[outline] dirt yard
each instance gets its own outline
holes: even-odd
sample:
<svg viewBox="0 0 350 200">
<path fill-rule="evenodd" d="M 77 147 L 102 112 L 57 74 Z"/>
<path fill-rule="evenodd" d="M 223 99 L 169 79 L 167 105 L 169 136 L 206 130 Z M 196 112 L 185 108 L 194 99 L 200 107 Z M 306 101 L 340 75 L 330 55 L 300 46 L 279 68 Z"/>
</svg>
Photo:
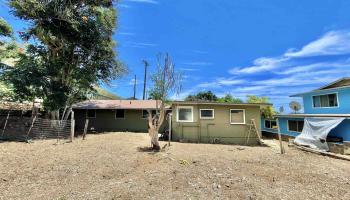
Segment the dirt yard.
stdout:
<svg viewBox="0 0 350 200">
<path fill-rule="evenodd" d="M 31 144 L 11 142 L 0 143 L 0 199 L 104 199 L 350 199 L 350 162 L 317 155 L 300 151 L 293 148 L 286 148 L 287 154 L 280 156 L 278 148 L 264 147 L 248 147 L 225 145 L 173 143 L 171 147 L 165 151 L 157 153 L 139 152 L 137 147 L 146 146 L 150 143 L 146 134 L 120 133 L 112 133 L 99 135 L 88 135 L 87 140 L 76 139 L 74 143 L 56 144 L 56 140 L 36 141 Z"/>
</svg>

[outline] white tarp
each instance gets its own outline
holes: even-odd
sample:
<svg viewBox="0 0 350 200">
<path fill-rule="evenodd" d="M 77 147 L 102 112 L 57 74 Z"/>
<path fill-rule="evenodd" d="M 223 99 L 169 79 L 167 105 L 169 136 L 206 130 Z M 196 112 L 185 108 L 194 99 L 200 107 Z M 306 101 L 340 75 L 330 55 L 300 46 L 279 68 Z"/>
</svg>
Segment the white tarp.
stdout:
<svg viewBox="0 0 350 200">
<path fill-rule="evenodd" d="M 345 118 L 313 118 L 309 117 L 311 118 L 305 118 L 304 122 L 304 126 L 301 134 L 296 137 L 294 141 L 296 144 L 305 146 L 309 146 L 309 147 L 327 151 L 329 150 L 326 140 L 327 136 L 331 130 L 340 124 Z"/>
</svg>

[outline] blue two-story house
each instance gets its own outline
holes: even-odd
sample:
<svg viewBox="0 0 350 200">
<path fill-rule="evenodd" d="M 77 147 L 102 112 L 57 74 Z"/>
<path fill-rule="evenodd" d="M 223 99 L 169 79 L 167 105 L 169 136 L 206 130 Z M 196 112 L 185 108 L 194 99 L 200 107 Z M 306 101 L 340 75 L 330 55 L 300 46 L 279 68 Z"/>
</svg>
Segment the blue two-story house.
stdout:
<svg viewBox="0 0 350 200">
<path fill-rule="evenodd" d="M 327 138 L 332 138 L 339 141 L 350 141 L 350 78 L 343 78 L 320 88 L 307 92 L 293 95 L 290 97 L 301 97 L 303 101 L 304 113 L 300 114 L 280 114 L 276 115 L 274 120 L 263 119 L 262 127 L 262 131 L 277 134 L 278 132 L 278 127 L 282 136 L 287 136 L 296 137 L 303 131 L 305 119 L 313 119 L 320 120 L 324 119 L 335 120 L 340 119 L 341 122 L 329 131 Z M 308 124 L 308 128 L 313 128 L 312 125 Z"/>
</svg>

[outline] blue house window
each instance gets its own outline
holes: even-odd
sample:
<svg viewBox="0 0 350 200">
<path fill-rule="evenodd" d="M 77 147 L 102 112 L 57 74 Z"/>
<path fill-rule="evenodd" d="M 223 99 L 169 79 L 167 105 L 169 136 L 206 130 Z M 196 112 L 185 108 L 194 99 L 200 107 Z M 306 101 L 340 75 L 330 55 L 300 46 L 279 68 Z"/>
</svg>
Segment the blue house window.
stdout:
<svg viewBox="0 0 350 200">
<path fill-rule="evenodd" d="M 337 94 L 335 93 L 331 94 L 329 94 L 323 95 L 313 96 L 313 107 L 317 108 L 332 107 L 338 107 L 338 101 Z"/>
<path fill-rule="evenodd" d="M 278 129 L 277 123 L 276 120 L 272 120 L 266 119 L 264 124 L 265 126 L 265 128 L 270 129 Z"/>
<path fill-rule="evenodd" d="M 304 121 L 290 120 L 288 120 L 288 131 L 291 132 L 302 132 L 304 125 Z"/>
</svg>

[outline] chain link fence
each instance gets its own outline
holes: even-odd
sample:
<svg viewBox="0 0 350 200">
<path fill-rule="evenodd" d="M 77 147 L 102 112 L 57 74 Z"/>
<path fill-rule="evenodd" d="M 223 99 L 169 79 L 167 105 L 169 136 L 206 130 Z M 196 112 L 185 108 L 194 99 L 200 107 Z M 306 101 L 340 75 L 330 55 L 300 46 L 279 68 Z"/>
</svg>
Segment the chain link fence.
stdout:
<svg viewBox="0 0 350 200">
<path fill-rule="evenodd" d="M 33 118 L 29 117 L 9 116 L 0 116 L 0 140 L 16 140 L 27 141 L 33 139 L 71 139 L 72 125 L 72 120 L 56 120 L 44 119 L 35 117 Z"/>
</svg>

